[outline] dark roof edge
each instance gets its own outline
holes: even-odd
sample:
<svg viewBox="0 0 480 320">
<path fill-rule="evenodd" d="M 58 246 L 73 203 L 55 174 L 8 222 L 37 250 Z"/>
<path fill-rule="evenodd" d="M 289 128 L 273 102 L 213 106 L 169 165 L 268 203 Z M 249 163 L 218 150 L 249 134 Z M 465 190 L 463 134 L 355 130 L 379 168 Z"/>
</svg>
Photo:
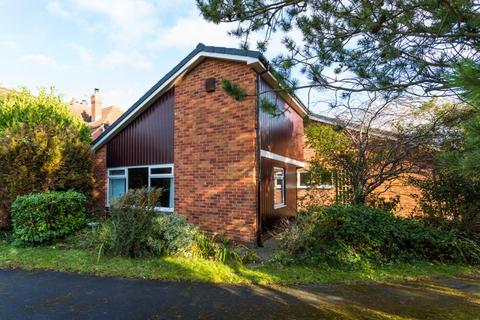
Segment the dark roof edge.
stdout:
<svg viewBox="0 0 480 320">
<path fill-rule="evenodd" d="M 270 63 L 261 52 L 257 51 L 234 48 L 207 46 L 200 42 L 193 51 L 192 51 L 154 85 L 144 94 L 129 108 L 99 136 L 90 143 L 93 147 L 112 131 L 140 105 L 146 100 L 160 87 L 182 68 L 193 58 L 201 52 L 225 54 L 255 58 L 261 62 L 268 71 L 270 67 Z M 291 94 L 291 97 L 303 107 L 307 114 L 310 114 L 309 110 L 295 94 Z M 323 117 L 321 116 L 316 116 L 317 117 Z"/>
<path fill-rule="evenodd" d="M 129 108 L 114 122 L 110 125 L 108 129 L 106 130 L 94 140 L 90 144 L 94 145 L 104 137 L 118 125 L 122 121 L 127 117 L 142 103 L 154 92 L 166 81 L 174 74 L 179 70 L 190 60 L 197 54 L 202 51 L 205 46 L 201 43 L 199 43 L 196 48 L 192 51 L 179 63 L 164 76 L 153 86 L 143 95 Z"/>
</svg>

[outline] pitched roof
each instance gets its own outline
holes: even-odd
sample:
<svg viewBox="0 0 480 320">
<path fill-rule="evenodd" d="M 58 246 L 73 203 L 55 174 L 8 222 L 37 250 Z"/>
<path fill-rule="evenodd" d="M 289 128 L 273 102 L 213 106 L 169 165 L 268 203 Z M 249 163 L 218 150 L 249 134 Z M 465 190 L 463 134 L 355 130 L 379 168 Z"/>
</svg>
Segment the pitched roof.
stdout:
<svg viewBox="0 0 480 320">
<path fill-rule="evenodd" d="M 109 138 L 124 127 L 139 114 L 157 97 L 170 88 L 177 77 L 196 65 L 204 58 L 216 58 L 244 62 L 250 65 L 259 72 L 262 72 L 262 77 L 269 78 L 271 82 L 276 82 L 275 78 L 270 72 L 269 62 L 260 52 L 256 51 L 231 48 L 209 46 L 199 43 L 196 48 L 185 57 L 185 58 L 163 77 L 151 88 L 103 133 L 92 142 L 93 149 L 97 149 L 102 145 L 109 140 Z M 307 115 L 307 109 L 295 95 L 288 95 L 288 97 L 300 112 Z"/>
<path fill-rule="evenodd" d="M 110 125 L 116 121 L 123 113 L 122 109 L 114 105 L 109 106 L 101 108 L 101 118 L 98 120 L 93 122 L 91 121 L 92 113 L 91 106 L 85 101 L 80 102 L 73 100 L 67 104 L 69 108 L 75 115 L 83 120 L 86 124 L 92 128 L 95 128 L 105 124 Z"/>
</svg>

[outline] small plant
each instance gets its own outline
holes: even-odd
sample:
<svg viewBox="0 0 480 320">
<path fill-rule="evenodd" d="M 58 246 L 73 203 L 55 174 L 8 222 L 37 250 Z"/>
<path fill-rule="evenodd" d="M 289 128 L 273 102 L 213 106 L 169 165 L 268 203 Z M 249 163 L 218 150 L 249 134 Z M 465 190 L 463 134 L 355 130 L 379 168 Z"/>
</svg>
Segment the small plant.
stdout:
<svg viewBox="0 0 480 320">
<path fill-rule="evenodd" d="M 84 226 L 86 220 L 85 213 L 85 195 L 74 191 L 68 191 L 66 192 L 49 192 L 25 195 L 17 197 L 11 207 L 13 231 L 13 238 L 15 243 L 24 245 L 27 244 L 39 244 L 48 242 L 54 239 L 63 237 L 72 233 L 76 230 Z"/>
<path fill-rule="evenodd" d="M 223 263 L 229 262 L 238 263 L 242 263 L 242 256 L 236 251 L 234 246 L 232 246 L 229 240 L 223 237 L 218 236 L 210 237 L 202 232 L 197 232 L 195 235 L 193 244 L 192 249 L 192 254 L 194 257 L 213 260 Z"/>
</svg>

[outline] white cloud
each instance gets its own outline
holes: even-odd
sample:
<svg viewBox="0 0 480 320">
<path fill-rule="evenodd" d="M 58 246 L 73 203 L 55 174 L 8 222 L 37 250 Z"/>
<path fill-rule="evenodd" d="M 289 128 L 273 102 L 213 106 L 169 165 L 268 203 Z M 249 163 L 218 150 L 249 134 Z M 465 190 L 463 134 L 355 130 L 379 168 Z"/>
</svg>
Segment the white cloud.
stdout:
<svg viewBox="0 0 480 320">
<path fill-rule="evenodd" d="M 32 62 L 36 64 L 54 67 L 58 66 L 57 62 L 52 58 L 45 55 L 39 54 L 26 54 L 21 57 L 21 60 L 28 61 Z"/>
<path fill-rule="evenodd" d="M 217 25 L 207 22 L 196 14 L 192 13 L 190 15 L 177 19 L 174 25 L 170 27 L 162 28 L 157 31 L 158 37 L 153 43 L 152 46 L 159 49 L 180 48 L 194 48 L 199 42 L 203 42 L 207 45 L 222 46 L 232 46 L 232 42 L 238 43 L 235 38 L 228 36 L 227 32 L 231 29 L 231 26 L 224 24 Z"/>
<path fill-rule="evenodd" d="M 83 63 L 89 63 L 93 61 L 93 56 L 90 50 L 80 45 L 75 43 L 72 43 L 68 45 L 68 47 L 75 51 L 79 56 Z"/>
<path fill-rule="evenodd" d="M 107 33 L 115 43 L 122 44 L 129 44 L 136 41 L 142 40 L 145 35 L 153 32 L 157 24 L 158 13 L 153 2 L 145 0 L 70 0 L 61 2 L 57 0 L 52 0 L 47 5 L 47 9 L 53 13 L 63 17 L 70 18 L 88 29 Z"/>
<path fill-rule="evenodd" d="M 235 28 L 236 24 L 229 24 L 223 23 L 218 25 L 205 21 L 195 10 L 188 15 L 177 19 L 173 25 L 169 27 L 160 28 L 157 32 L 158 36 L 151 46 L 161 50 L 173 48 L 193 48 L 200 42 L 207 45 L 231 47 L 238 47 L 242 40 L 230 35 L 229 37 L 228 32 Z M 267 51 L 268 56 L 272 57 L 283 52 L 285 48 L 281 41 L 285 35 L 282 33 L 274 33 L 269 41 Z M 251 50 L 256 50 L 256 42 L 265 36 L 260 32 L 255 34 L 251 34 L 249 38 L 249 42 Z M 298 42 L 302 39 L 301 33 L 297 28 L 287 35 Z"/>
<path fill-rule="evenodd" d="M 139 52 L 135 50 L 126 51 L 114 50 L 105 56 L 102 60 L 101 66 L 107 69 L 112 69 L 119 65 L 129 65 L 133 67 L 138 70 L 148 70 L 152 68 L 152 63 L 144 56 Z"/>
</svg>

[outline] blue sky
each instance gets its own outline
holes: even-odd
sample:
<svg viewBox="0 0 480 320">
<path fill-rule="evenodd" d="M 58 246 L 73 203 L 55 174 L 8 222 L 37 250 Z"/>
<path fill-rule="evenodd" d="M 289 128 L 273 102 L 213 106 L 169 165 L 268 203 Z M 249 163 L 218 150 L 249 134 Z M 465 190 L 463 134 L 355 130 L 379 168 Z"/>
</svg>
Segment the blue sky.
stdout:
<svg viewBox="0 0 480 320">
<path fill-rule="evenodd" d="M 126 109 L 174 66 L 200 42 L 211 45 L 238 47 L 239 40 L 226 34 L 234 25 L 216 25 L 205 22 L 200 16 L 193 0 L 23 0 L 0 0 L 0 86 L 15 88 L 24 85 L 33 90 L 41 86 L 46 87 L 54 86 L 68 101 L 72 98 L 87 99 L 94 88 L 100 88 L 104 101 L 104 106 L 114 104 Z M 270 43 L 266 56 L 271 59 L 282 50 L 279 36 Z"/>
</svg>

